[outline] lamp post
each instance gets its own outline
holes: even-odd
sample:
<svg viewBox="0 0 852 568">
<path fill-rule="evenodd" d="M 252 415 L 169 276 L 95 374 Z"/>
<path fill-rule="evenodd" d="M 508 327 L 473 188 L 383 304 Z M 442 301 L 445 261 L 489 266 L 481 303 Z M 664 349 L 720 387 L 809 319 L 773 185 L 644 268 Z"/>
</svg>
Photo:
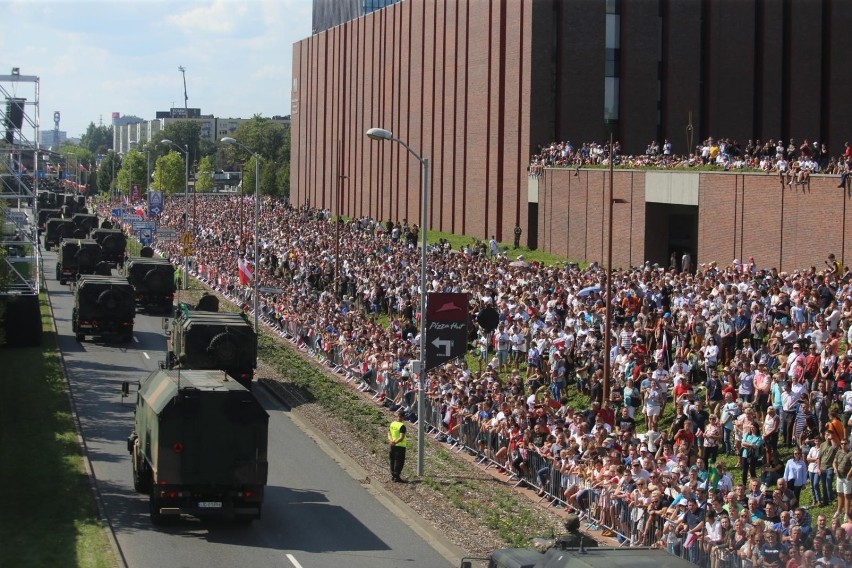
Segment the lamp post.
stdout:
<svg viewBox="0 0 852 568">
<path fill-rule="evenodd" d="M 161 143 L 175 147 L 184 155 L 185 161 L 185 180 L 184 203 L 184 229 L 186 234 L 189 234 L 188 196 L 189 170 L 189 146 L 182 147 L 171 140 L 167 139 L 162 139 Z M 189 276 L 188 272 L 189 262 L 189 254 L 184 254 L 184 275 L 182 287 L 184 290 L 188 290 L 188 280 Z"/>
<path fill-rule="evenodd" d="M 258 288 L 259 274 L 259 242 L 260 210 L 259 177 L 259 165 L 260 157 L 258 153 L 252 151 L 242 143 L 231 137 L 223 137 L 220 141 L 225 144 L 236 145 L 254 156 L 255 162 L 255 220 L 254 243 L 254 250 L 253 254 L 255 265 L 255 269 L 252 276 L 253 282 L 253 300 L 254 322 L 255 332 L 259 334 L 259 313 L 258 300 L 259 292 Z"/>
<path fill-rule="evenodd" d="M 613 197 L 614 156 L 613 149 L 613 138 L 611 134 L 609 145 L 609 157 L 610 161 L 609 182 L 608 215 L 607 260 L 606 265 L 606 293 L 604 343 L 604 353 L 603 364 L 604 370 L 603 397 L 605 402 L 609 400 L 611 366 L 610 357 L 612 334 L 612 261 L 613 235 L 613 204 L 618 203 L 628 203 L 623 199 L 617 199 Z"/>
<path fill-rule="evenodd" d="M 429 182 L 429 160 L 419 155 L 404 142 L 394 136 L 390 131 L 379 128 L 370 128 L 365 134 L 373 140 L 397 142 L 422 164 L 421 239 L 421 269 L 420 276 L 421 284 L 420 311 L 421 323 L 419 347 L 420 351 L 419 370 L 418 419 L 418 445 L 417 472 L 419 476 L 424 476 L 425 440 L 425 418 L 426 360 L 425 361 L 427 323 L 426 318 L 426 272 L 427 250 L 427 226 L 428 218 L 427 214 Z"/>
</svg>

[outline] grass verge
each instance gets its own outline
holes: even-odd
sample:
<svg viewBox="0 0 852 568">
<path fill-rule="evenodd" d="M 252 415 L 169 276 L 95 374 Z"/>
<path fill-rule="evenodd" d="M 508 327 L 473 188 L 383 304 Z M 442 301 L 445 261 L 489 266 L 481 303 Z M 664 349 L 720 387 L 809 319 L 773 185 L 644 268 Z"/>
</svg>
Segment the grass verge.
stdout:
<svg viewBox="0 0 852 568">
<path fill-rule="evenodd" d="M 0 509 L 0 548 L 3 552 L 2 564 L 24 567 L 113 567 L 117 562 L 98 517 L 68 401 L 46 297 L 43 293 L 41 300 L 42 321 L 45 332 L 43 347 L 2 350 L 3 368 L 0 391 L 0 487 L 4 488 L 3 505 Z"/>
</svg>

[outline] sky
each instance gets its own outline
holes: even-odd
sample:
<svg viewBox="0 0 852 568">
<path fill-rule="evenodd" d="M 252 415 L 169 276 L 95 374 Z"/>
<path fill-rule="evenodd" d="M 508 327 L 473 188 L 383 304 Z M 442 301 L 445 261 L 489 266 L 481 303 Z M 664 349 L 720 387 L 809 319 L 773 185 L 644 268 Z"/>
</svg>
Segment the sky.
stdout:
<svg viewBox="0 0 852 568">
<path fill-rule="evenodd" d="M 184 106 L 183 76 L 177 67 L 184 66 L 189 108 L 200 108 L 203 114 L 226 118 L 248 118 L 256 114 L 266 117 L 290 115 L 292 45 L 311 34 L 312 0 L 106 0 L 84 2 L 69 0 L 0 0 L 0 75 L 10 75 L 13 67 L 19 67 L 21 75 L 38 75 L 40 131 L 54 130 L 54 111 L 61 112 L 59 129 L 72 138 L 82 135 L 90 123 L 109 125 L 113 112 L 154 120 L 156 112 Z M 33 84 L 2 82 L 0 86 L 20 98 L 35 99 Z M 28 116 L 35 113 L 34 106 L 26 106 Z"/>
</svg>

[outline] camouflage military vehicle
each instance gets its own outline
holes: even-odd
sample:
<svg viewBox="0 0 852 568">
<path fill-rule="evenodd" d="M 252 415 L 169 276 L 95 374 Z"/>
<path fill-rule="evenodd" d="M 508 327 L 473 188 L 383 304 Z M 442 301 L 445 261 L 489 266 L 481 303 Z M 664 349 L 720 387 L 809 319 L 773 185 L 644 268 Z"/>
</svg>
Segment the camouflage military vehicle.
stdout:
<svg viewBox="0 0 852 568">
<path fill-rule="evenodd" d="M 125 263 L 124 270 L 126 276 L 136 291 L 136 305 L 149 311 L 159 311 L 163 313 L 170 313 L 172 309 L 174 296 L 176 288 L 174 280 L 174 266 L 165 258 L 130 257 Z"/>
<path fill-rule="evenodd" d="M 113 337 L 124 343 L 132 341 L 135 312 L 133 289 L 125 277 L 92 275 L 82 275 L 78 281 L 74 293 L 75 300 L 72 315 L 72 328 L 78 341 L 83 341 L 87 335 L 106 337 Z"/>
<path fill-rule="evenodd" d="M 62 240 L 58 253 L 58 260 L 56 266 L 56 279 L 62 284 L 76 280 L 79 274 L 95 274 L 96 266 L 101 260 L 101 247 L 96 241 L 87 239 L 67 239 Z"/>
<path fill-rule="evenodd" d="M 102 260 L 106 261 L 117 267 L 123 267 L 126 255 L 126 237 L 120 229 L 96 228 L 91 233 L 91 238 L 100 244 L 102 251 Z"/>
<path fill-rule="evenodd" d="M 133 483 L 136 491 L 149 494 L 150 516 L 154 525 L 181 515 L 203 516 L 221 516 L 241 522 L 249 522 L 260 517 L 268 471 L 267 452 L 269 416 L 250 392 L 221 372 L 194 370 L 158 370 L 141 382 L 137 396 L 135 427 L 128 439 L 128 450 L 132 458 Z"/>
<path fill-rule="evenodd" d="M 250 390 L 257 359 L 257 336 L 252 326 L 243 314 L 213 312 L 192 309 L 182 302 L 177 309 L 173 327 L 169 335 L 165 366 L 170 369 L 179 368 L 190 369 L 221 370 Z"/>
<path fill-rule="evenodd" d="M 74 223 L 69 219 L 61 218 L 52 218 L 47 220 L 46 224 L 44 240 L 44 247 L 46 251 L 50 251 L 52 247 L 57 247 L 63 238 L 72 238 L 76 227 Z"/>
</svg>

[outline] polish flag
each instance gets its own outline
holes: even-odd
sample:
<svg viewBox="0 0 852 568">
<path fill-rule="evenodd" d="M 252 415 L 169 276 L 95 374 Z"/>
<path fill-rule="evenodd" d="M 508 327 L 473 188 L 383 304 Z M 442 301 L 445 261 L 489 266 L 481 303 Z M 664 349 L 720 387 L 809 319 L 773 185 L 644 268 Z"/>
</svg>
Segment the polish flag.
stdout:
<svg viewBox="0 0 852 568">
<path fill-rule="evenodd" d="M 241 285 L 248 285 L 252 278 L 252 273 L 249 265 L 244 259 L 240 258 L 238 261 L 238 275 L 239 281 Z"/>
</svg>

